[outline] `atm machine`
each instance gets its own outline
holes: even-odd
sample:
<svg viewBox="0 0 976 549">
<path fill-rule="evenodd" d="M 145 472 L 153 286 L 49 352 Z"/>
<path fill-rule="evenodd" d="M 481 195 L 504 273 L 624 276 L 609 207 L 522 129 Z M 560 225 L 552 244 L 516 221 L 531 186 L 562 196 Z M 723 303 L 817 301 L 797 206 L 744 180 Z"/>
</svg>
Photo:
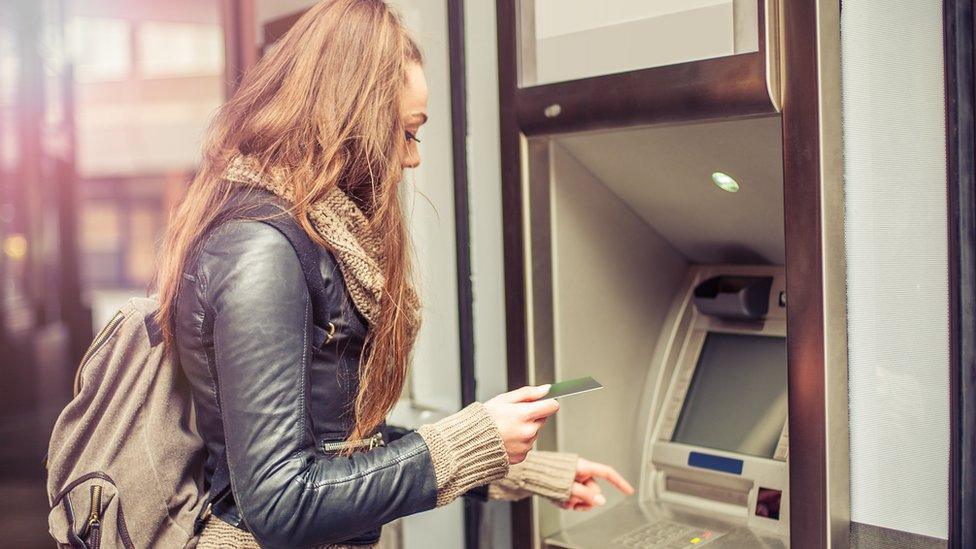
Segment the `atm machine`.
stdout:
<svg viewBox="0 0 976 549">
<path fill-rule="evenodd" d="M 787 547 L 789 527 L 785 286 L 783 269 L 775 266 L 692 266 L 676 296 L 660 340 L 660 362 L 644 382 L 644 393 L 650 396 L 638 495 L 590 520 L 563 530 L 545 541 L 550 548 L 618 548 L 622 549 L 720 547 Z"/>
<path fill-rule="evenodd" d="M 540 448 L 571 452 L 615 466 L 639 491 L 627 499 L 609 488 L 606 506 L 582 513 L 536 506 L 536 523 L 544 547 L 566 549 L 716 547 L 789 547 L 790 518 L 787 419 L 788 401 L 787 318 L 781 117 L 771 116 L 573 133 L 529 142 L 529 221 L 534 269 L 531 274 L 533 337 L 531 372 L 536 383 L 593 375 L 606 389 L 565 400 L 540 437 Z"/>
</svg>

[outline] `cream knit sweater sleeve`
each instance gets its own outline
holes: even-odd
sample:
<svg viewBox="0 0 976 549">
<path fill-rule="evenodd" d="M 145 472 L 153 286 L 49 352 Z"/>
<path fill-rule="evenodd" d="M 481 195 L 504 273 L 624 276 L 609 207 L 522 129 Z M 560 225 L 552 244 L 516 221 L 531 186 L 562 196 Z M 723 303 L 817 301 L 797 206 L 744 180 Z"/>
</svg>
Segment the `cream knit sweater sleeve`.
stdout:
<svg viewBox="0 0 976 549">
<path fill-rule="evenodd" d="M 488 492 L 489 498 L 503 500 L 519 500 L 532 495 L 538 495 L 559 504 L 569 499 L 576 473 L 578 458 L 577 454 L 533 450 L 528 453 L 525 460 L 520 463 L 511 466 L 506 476 L 491 483 Z"/>
<path fill-rule="evenodd" d="M 445 505 L 471 489 L 503 477 L 509 472 L 509 461 L 496 424 L 479 402 L 474 402 L 460 411 L 435 423 L 421 426 L 418 431 L 427 444 L 435 471 L 437 491 L 437 506 Z"/>
<path fill-rule="evenodd" d="M 531 451 L 523 462 L 510 466 L 497 426 L 478 401 L 458 412 L 435 423 L 422 426 L 418 431 L 428 446 L 435 472 L 437 491 L 437 506 L 445 505 L 474 487 L 490 483 L 489 498 L 515 500 L 535 494 L 560 502 L 568 499 L 575 475 L 577 455 L 551 452 Z"/>
</svg>

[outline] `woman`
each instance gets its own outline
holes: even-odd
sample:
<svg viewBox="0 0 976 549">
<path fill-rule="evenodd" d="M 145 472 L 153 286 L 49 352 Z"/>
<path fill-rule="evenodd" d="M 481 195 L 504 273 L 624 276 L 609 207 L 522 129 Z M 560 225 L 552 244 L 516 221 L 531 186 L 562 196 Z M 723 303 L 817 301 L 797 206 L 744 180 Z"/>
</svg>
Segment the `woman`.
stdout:
<svg viewBox="0 0 976 549">
<path fill-rule="evenodd" d="M 310 9 L 244 79 L 237 93 L 218 113 L 207 138 L 202 167 L 170 225 L 158 278 L 159 318 L 168 348 L 177 354 L 191 384 L 199 429 L 209 451 L 204 476 L 213 501 L 198 547 L 258 547 L 367 546 L 377 543 L 381 524 L 446 503 L 486 484 L 490 496 L 512 499 L 538 493 L 567 508 L 586 509 L 604 502 L 594 478 L 605 478 L 629 494 L 633 490 L 613 469 L 566 454 L 529 451 L 542 424 L 559 406 L 544 396 L 547 387 L 526 387 L 467 407 L 454 415 L 393 440 L 383 420 L 402 391 L 409 355 L 420 323 L 420 304 L 411 282 L 407 242 L 397 188 L 405 169 L 420 165 L 417 133 L 426 120 L 427 94 L 420 51 L 399 20 L 382 0 L 327 0 Z M 315 242 L 314 272 L 299 243 L 304 238 Z M 268 216 L 269 206 L 282 215 Z"/>
</svg>

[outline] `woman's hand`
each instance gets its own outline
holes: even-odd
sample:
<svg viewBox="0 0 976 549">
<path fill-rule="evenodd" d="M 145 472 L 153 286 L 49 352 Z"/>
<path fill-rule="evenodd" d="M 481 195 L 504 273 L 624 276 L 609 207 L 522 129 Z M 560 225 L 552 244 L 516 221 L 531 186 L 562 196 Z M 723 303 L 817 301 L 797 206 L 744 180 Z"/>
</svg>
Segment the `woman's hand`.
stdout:
<svg viewBox="0 0 976 549">
<path fill-rule="evenodd" d="M 629 495 L 634 493 L 633 487 L 612 467 L 580 458 L 579 457 L 575 479 L 572 489 L 570 498 L 562 503 L 562 508 L 574 510 L 585 511 L 606 503 L 606 499 L 601 493 L 601 488 L 595 480 L 599 478 L 607 481 L 625 494 Z"/>
<path fill-rule="evenodd" d="M 560 408 L 555 399 L 540 400 L 549 390 L 549 384 L 535 387 L 528 386 L 496 396 L 483 404 L 484 408 L 496 423 L 509 458 L 509 462 L 513 464 L 522 462 L 533 445 L 536 438 L 547 417 L 555 413 Z"/>
</svg>

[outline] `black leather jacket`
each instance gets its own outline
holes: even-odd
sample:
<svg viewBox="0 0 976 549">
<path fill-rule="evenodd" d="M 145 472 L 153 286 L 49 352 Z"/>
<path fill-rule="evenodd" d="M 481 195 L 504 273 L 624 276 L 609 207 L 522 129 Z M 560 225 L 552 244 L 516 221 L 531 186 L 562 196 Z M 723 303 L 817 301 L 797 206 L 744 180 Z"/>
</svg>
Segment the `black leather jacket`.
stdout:
<svg viewBox="0 0 976 549">
<path fill-rule="evenodd" d="M 178 358 L 190 382 L 197 416 L 195 420 L 209 452 L 205 473 L 208 487 L 219 457 L 226 451 L 232 494 L 213 506 L 213 513 L 230 524 L 250 531 L 263 547 L 302 547 L 331 543 L 368 544 L 377 541 L 381 524 L 436 506 L 435 475 L 428 448 L 415 431 L 383 446 L 344 457 L 323 451 L 322 443 L 344 439 L 352 421 L 352 403 L 358 386 L 358 364 L 367 324 L 352 304 L 334 256 L 318 247 L 330 319 L 313 319 L 309 293 L 295 249 L 278 229 L 261 221 L 237 219 L 223 222 L 206 236 L 194 261 L 186 268 L 176 307 L 175 339 Z M 336 327 L 333 338 L 326 335 L 328 321 Z"/>
</svg>

